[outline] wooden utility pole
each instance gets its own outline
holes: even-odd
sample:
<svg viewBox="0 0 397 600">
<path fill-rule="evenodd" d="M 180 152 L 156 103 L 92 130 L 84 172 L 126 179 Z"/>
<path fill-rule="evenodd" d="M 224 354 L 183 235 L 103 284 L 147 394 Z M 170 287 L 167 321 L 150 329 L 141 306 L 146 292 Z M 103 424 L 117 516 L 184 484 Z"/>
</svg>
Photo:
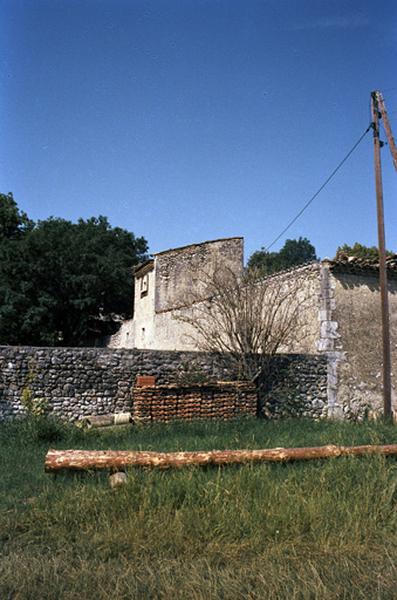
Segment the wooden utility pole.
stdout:
<svg viewBox="0 0 397 600">
<path fill-rule="evenodd" d="M 379 259 L 379 276 L 381 296 L 382 330 L 383 352 L 383 389 L 384 415 L 386 419 L 391 419 L 392 415 L 391 400 L 391 367 L 390 334 L 387 275 L 386 260 L 385 235 L 384 220 L 383 197 L 381 165 L 379 127 L 379 117 L 382 114 L 379 112 L 378 91 L 371 92 L 371 105 L 374 148 L 375 181 L 376 185 L 377 214 Z"/>
<path fill-rule="evenodd" d="M 382 119 L 392 157 L 394 166 L 397 172 L 397 148 L 393 136 L 385 104 L 382 93 L 379 91 L 375 92 L 378 104 L 378 108 Z"/>
</svg>

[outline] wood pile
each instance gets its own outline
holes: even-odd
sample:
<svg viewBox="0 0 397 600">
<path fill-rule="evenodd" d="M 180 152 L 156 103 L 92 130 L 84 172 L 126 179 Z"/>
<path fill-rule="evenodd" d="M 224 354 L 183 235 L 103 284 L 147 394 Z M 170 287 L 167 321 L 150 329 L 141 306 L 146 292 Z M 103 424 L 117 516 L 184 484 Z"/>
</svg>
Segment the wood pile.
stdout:
<svg viewBox="0 0 397 600">
<path fill-rule="evenodd" d="M 133 391 L 134 404 L 133 417 L 135 422 L 147 423 L 152 422 L 168 422 L 173 420 L 212 419 L 222 419 L 227 420 L 243 415 L 256 415 L 257 407 L 257 395 L 255 386 L 248 382 L 217 382 L 217 383 L 182 386 L 175 384 L 148 387 L 135 387 Z"/>
</svg>

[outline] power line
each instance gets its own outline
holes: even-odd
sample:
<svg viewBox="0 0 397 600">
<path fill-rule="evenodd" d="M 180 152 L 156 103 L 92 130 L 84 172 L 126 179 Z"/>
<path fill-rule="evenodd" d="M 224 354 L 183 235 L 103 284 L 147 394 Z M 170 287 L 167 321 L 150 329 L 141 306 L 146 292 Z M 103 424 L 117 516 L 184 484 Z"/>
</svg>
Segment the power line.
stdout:
<svg viewBox="0 0 397 600">
<path fill-rule="evenodd" d="M 268 251 L 286 232 L 297 220 L 315 199 L 331 180 L 351 155 L 361 142 L 372 127 L 372 123 L 371 123 L 364 132 L 337 166 L 311 198 L 307 201 L 300 211 L 297 214 L 288 224 L 276 238 L 266 247 L 265 246 L 265 251 Z"/>
</svg>

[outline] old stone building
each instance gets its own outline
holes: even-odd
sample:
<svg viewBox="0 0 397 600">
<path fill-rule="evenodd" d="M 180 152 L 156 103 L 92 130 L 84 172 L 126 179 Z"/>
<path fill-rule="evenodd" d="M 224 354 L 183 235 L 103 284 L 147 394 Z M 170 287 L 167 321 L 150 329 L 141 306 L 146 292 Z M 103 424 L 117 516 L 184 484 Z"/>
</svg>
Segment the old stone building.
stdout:
<svg viewBox="0 0 397 600">
<path fill-rule="evenodd" d="M 342 413 L 356 413 L 381 408 L 382 361 L 380 299 L 377 263 L 352 257 L 345 257 L 339 260 L 325 260 L 298 267 L 274 277 L 283 277 L 285 281 L 293 282 L 299 277 L 299 293 L 311 299 L 305 308 L 305 324 L 308 334 L 300 344 L 288 351 L 297 354 L 326 356 L 328 366 L 327 387 L 328 414 L 338 416 Z M 204 268 L 209 275 L 216 269 L 229 268 L 238 273 L 243 271 L 243 238 L 236 237 L 195 244 L 154 254 L 153 259 L 139 266 L 135 272 L 134 318 L 125 322 L 109 342 L 109 347 L 188 351 L 201 349 L 195 331 L 190 325 L 179 318 L 183 311 L 191 311 L 191 290 L 203 285 L 199 275 Z M 393 381 L 393 406 L 397 409 L 396 387 L 397 383 L 397 255 L 388 259 L 391 323 Z M 263 285 L 269 284 L 265 278 Z"/>
<path fill-rule="evenodd" d="M 34 398 L 47 403 L 50 412 L 72 421 L 88 415 L 132 410 L 133 400 L 131 389 L 137 375 L 151 375 L 162 386 L 189 379 L 196 372 L 204 376 L 207 381 L 222 380 L 230 376 L 216 354 L 201 352 L 196 330 L 191 324 L 191 317 L 196 317 L 201 301 L 192 303 L 198 289 L 204 299 L 208 291 L 201 276 L 204 270 L 208 277 L 228 269 L 238 275 L 243 273 L 243 239 L 236 237 L 197 244 L 158 253 L 154 258 L 136 269 L 134 318 L 124 323 L 107 348 L 38 348 L 5 346 L 0 348 L 0 419 L 22 414 L 26 411 L 22 400 L 27 391 Z M 296 338 L 292 346 L 279 348 L 273 360 L 273 369 L 268 380 L 269 388 L 263 396 L 263 416 L 269 418 L 292 417 L 326 417 L 361 418 L 367 414 L 379 412 L 382 406 L 382 355 L 379 274 L 376 262 L 347 257 L 337 260 L 325 260 L 297 267 L 254 283 L 260 289 L 294 290 L 290 300 L 300 311 L 299 326 L 305 334 Z M 388 259 L 391 324 L 393 409 L 397 412 L 397 254 Z M 213 306 L 214 300 L 207 297 L 202 303 Z M 190 321 L 179 317 L 190 316 Z"/>
<path fill-rule="evenodd" d="M 204 270 L 210 278 L 216 268 L 230 269 L 239 274 L 243 269 L 243 240 L 240 236 L 190 245 L 157 253 L 152 260 L 138 266 L 135 270 L 134 318 L 123 323 L 120 329 L 110 340 L 109 347 L 118 348 L 131 348 L 165 350 L 199 350 L 197 341 L 192 337 L 194 333 L 189 326 L 176 319 L 176 314 L 190 305 L 192 288 L 198 291 L 204 285 L 200 277 Z"/>
</svg>

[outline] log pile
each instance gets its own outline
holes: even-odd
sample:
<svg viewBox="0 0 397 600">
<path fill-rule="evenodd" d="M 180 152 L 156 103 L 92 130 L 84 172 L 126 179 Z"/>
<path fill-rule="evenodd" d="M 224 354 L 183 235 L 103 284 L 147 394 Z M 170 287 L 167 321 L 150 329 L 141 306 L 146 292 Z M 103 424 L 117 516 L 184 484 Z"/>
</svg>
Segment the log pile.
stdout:
<svg viewBox="0 0 397 600">
<path fill-rule="evenodd" d="M 257 396 L 255 386 L 248 382 L 217 382 L 217 383 L 186 386 L 175 384 L 157 386 L 135 387 L 133 391 L 134 405 L 133 417 L 135 422 L 145 423 L 156 422 L 168 422 L 172 420 L 213 419 L 229 419 L 244 415 L 256 416 L 257 406 Z"/>
<path fill-rule="evenodd" d="M 377 454 L 387 456 L 397 456 L 397 444 L 383 445 L 340 446 L 331 445 L 316 447 L 290 448 L 278 448 L 254 450 L 222 450 L 187 452 L 122 451 L 48 450 L 45 461 L 45 471 L 50 472 L 56 472 L 62 470 L 88 470 L 111 469 L 119 471 L 127 467 L 172 468 L 179 468 L 191 465 L 201 466 L 251 463 L 264 462 L 284 462 L 302 460 L 321 459 L 335 457 L 370 455 Z"/>
</svg>

